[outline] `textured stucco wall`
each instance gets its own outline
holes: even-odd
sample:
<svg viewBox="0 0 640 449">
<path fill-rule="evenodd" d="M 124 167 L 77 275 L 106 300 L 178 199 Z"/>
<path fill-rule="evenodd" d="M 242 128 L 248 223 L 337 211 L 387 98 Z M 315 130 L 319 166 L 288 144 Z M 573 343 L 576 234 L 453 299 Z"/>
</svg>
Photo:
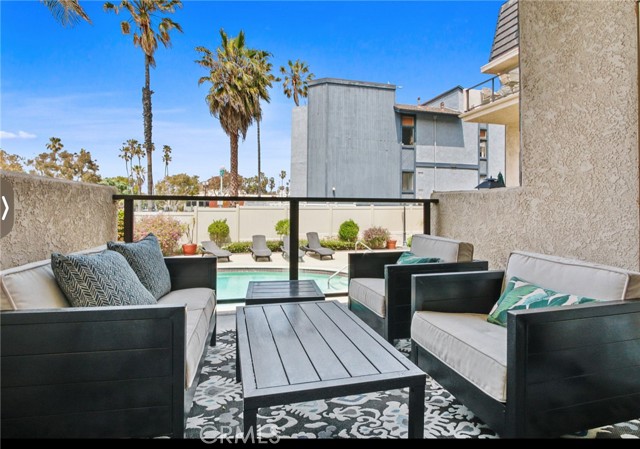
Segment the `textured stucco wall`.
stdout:
<svg viewBox="0 0 640 449">
<path fill-rule="evenodd" d="M 307 106 L 293 107 L 292 114 L 291 141 L 291 153 L 290 192 L 291 196 L 298 196 L 302 197 L 307 196 L 307 162 L 308 158 L 307 137 L 307 128 L 308 124 L 307 115 Z"/>
<path fill-rule="evenodd" d="M 59 180 L 29 175 L 0 171 L 0 177 L 9 181 L 14 189 L 15 220 L 12 231 L 0 240 L 0 270 L 49 258 L 52 251 L 65 253 L 103 245 L 116 237 L 116 222 L 117 206 L 111 199 L 116 190 L 111 187 Z"/>
<path fill-rule="evenodd" d="M 432 196 L 440 200 L 435 212 L 434 229 L 437 234 L 468 240 L 475 244 L 477 258 L 488 259 L 492 268 L 503 268 L 510 251 L 518 249 L 559 255 L 608 264 L 636 270 L 640 269 L 638 86 L 638 30 L 636 2 L 632 0 L 614 1 L 543 1 L 521 0 L 520 5 L 520 31 L 522 187 L 473 192 L 437 193 Z"/>
</svg>

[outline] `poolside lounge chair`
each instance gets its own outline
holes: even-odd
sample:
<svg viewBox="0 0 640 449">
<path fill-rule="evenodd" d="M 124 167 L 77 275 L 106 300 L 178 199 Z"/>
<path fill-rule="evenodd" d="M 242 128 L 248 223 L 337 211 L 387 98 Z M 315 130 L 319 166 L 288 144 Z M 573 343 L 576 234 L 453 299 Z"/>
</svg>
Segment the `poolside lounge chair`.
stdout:
<svg viewBox="0 0 640 449">
<path fill-rule="evenodd" d="M 249 249 L 251 252 L 253 257 L 256 261 L 260 258 L 268 258 L 269 261 L 271 261 L 271 257 L 272 251 L 267 247 L 266 238 L 264 235 L 252 235 L 252 245 Z"/>
<path fill-rule="evenodd" d="M 301 246 L 302 250 L 313 253 L 319 256 L 321 260 L 325 257 L 330 257 L 333 259 L 334 250 L 329 248 L 323 247 L 320 242 L 317 232 L 309 232 L 305 235 L 307 235 L 308 242 L 307 246 Z"/>
<path fill-rule="evenodd" d="M 285 260 L 289 260 L 290 254 L 290 243 L 289 236 L 283 236 L 283 244 L 281 247 L 282 255 Z M 303 256 L 306 254 L 298 248 L 298 259 L 302 262 L 304 262 Z"/>
<path fill-rule="evenodd" d="M 225 258 L 229 261 L 232 254 L 230 251 L 219 248 L 215 242 L 211 241 L 202 241 L 201 243 L 203 250 L 203 254 L 211 254 L 215 256 L 219 259 L 223 259 Z"/>
</svg>

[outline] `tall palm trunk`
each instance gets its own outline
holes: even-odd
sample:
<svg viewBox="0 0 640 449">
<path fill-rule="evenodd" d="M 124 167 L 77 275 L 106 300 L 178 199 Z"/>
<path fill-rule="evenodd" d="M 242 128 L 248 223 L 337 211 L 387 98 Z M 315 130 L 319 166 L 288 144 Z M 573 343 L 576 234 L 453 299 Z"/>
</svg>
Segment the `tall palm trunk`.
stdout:
<svg viewBox="0 0 640 449">
<path fill-rule="evenodd" d="M 145 146 L 147 158 L 147 187 L 149 196 L 153 194 L 152 154 L 153 150 L 152 135 L 152 109 L 151 96 L 153 92 L 150 89 L 150 57 L 145 54 L 145 86 L 142 92 L 143 113 L 144 123 L 144 128 Z"/>
<path fill-rule="evenodd" d="M 260 134 L 260 120 L 257 120 L 257 148 L 258 152 L 257 157 L 258 155 L 257 163 L 258 161 L 258 197 L 262 196 L 261 195 L 261 155 Z"/>
<path fill-rule="evenodd" d="M 230 163 L 231 183 L 232 196 L 238 196 L 239 185 L 238 178 L 238 145 L 239 137 L 237 131 L 230 134 Z"/>
</svg>

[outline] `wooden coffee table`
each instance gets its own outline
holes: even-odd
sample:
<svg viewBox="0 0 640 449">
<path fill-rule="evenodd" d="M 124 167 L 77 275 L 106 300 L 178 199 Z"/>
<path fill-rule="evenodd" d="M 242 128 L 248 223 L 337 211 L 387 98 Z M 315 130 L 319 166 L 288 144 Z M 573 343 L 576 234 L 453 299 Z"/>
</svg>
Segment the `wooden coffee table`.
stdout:
<svg viewBox="0 0 640 449">
<path fill-rule="evenodd" d="M 311 280 L 285 280 L 281 281 L 250 281 L 248 285 L 246 297 L 246 304 L 251 305 L 290 302 L 311 301 L 323 300 L 325 297 L 315 281 Z"/>
<path fill-rule="evenodd" d="M 236 378 L 242 381 L 244 410 L 244 433 L 256 437 L 258 408 L 314 400 L 409 387 L 409 413 L 408 434 L 409 438 L 422 438 L 424 430 L 424 403 L 426 374 L 370 328 L 343 305 L 335 301 L 311 302 L 246 306 L 237 308 L 237 341 Z"/>
</svg>

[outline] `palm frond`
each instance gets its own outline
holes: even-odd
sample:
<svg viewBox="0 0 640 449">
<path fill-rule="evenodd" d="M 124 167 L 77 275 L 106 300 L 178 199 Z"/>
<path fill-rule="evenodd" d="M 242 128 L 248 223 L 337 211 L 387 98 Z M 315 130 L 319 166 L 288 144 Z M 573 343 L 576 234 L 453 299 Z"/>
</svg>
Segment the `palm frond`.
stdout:
<svg viewBox="0 0 640 449">
<path fill-rule="evenodd" d="M 40 0 L 51 12 L 55 20 L 65 27 L 68 26 L 72 27 L 82 19 L 91 24 L 91 20 L 79 3 L 78 0 Z"/>
</svg>

